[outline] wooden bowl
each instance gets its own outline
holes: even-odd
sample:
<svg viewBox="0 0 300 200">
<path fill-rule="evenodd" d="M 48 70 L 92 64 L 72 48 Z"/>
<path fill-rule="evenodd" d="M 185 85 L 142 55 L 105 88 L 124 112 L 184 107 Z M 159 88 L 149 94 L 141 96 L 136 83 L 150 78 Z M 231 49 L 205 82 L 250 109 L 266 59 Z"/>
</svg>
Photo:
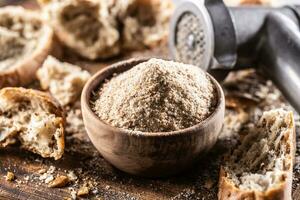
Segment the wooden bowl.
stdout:
<svg viewBox="0 0 300 200">
<path fill-rule="evenodd" d="M 82 110 L 84 123 L 88 134 L 92 142 L 105 159 L 117 168 L 131 174 L 147 177 L 160 177 L 174 174 L 183 170 L 192 165 L 201 155 L 209 150 L 216 142 L 223 124 L 225 108 L 225 100 L 223 92 L 220 86 L 216 80 L 210 76 L 217 89 L 218 101 L 216 108 L 208 118 L 196 125 L 182 130 L 171 132 L 139 132 L 122 129 L 110 126 L 101 120 L 92 110 L 90 105 L 92 92 L 101 86 L 105 79 L 111 78 L 113 74 L 123 72 L 142 62 L 144 62 L 148 59 L 131 59 L 126 61 L 120 62 L 110 66 L 100 71 L 93 76 L 84 87 L 81 99 Z"/>
</svg>

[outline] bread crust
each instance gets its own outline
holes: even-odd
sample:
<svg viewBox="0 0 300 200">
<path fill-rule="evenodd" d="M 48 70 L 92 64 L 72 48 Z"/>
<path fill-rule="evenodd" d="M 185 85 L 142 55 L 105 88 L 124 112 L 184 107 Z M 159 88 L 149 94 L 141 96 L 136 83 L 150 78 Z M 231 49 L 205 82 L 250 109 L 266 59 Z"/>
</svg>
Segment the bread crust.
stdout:
<svg viewBox="0 0 300 200">
<path fill-rule="evenodd" d="M 26 57 L 19 62 L 16 63 L 8 69 L 0 72 L 0 89 L 4 87 L 15 86 L 25 86 L 31 82 L 36 78 L 35 74 L 37 70 L 42 64 L 51 51 L 53 44 L 53 32 L 51 28 L 43 22 L 43 34 L 39 40 L 37 48 L 33 51 L 31 55 Z M 41 20 L 39 16 L 35 13 L 26 10 L 20 7 L 15 7 L 9 6 L 0 9 L 0 15 L 9 13 L 13 19 L 14 16 L 20 16 L 24 17 L 37 19 Z"/>
<path fill-rule="evenodd" d="M 54 157 L 55 159 L 56 160 L 62 157 L 64 150 L 65 145 L 64 138 L 65 115 L 63 109 L 57 101 L 52 97 L 48 94 L 43 92 L 31 89 L 27 89 L 19 87 L 8 87 L 0 90 L 0 99 L 3 98 L 11 100 L 19 98 L 25 98 L 30 99 L 31 102 L 35 101 L 39 104 L 43 104 L 44 107 L 48 110 L 50 114 L 53 114 L 58 118 L 59 122 L 59 130 L 60 136 L 58 140 L 56 140 L 56 143 L 58 151 L 53 152 L 52 154 L 48 154 L 43 152 L 38 152 L 29 145 L 22 145 L 23 148 L 31 151 L 35 153 L 39 154 L 43 157 Z M 15 137 L 15 135 L 10 135 L 7 139 Z"/>
<path fill-rule="evenodd" d="M 287 135 L 290 135 L 286 142 L 290 150 L 289 154 L 287 155 L 287 159 L 291 160 L 291 163 L 286 171 L 285 178 L 281 184 L 264 192 L 252 190 L 245 190 L 237 188 L 233 182 L 229 179 L 226 171 L 223 166 L 221 166 L 219 178 L 219 186 L 218 199 L 221 200 L 290 200 L 292 195 L 292 185 L 293 169 L 295 153 L 296 147 L 295 149 L 296 141 L 295 143 L 296 138 L 295 127 L 294 123 L 293 114 L 289 112 L 291 123 L 289 126 Z"/>
</svg>

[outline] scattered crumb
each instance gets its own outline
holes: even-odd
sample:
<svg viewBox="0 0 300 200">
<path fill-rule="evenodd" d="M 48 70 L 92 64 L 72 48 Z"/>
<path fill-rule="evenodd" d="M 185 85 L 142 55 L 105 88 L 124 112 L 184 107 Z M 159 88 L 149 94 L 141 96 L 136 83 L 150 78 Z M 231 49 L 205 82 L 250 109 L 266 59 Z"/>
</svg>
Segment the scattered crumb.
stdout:
<svg viewBox="0 0 300 200">
<path fill-rule="evenodd" d="M 47 170 L 43 168 L 44 169 L 41 169 L 37 172 L 40 174 L 42 174 L 46 172 Z"/>
<path fill-rule="evenodd" d="M 71 196 L 71 199 L 74 200 L 76 199 L 76 190 L 75 192 L 74 188 L 69 188 Z"/>
<path fill-rule="evenodd" d="M 67 175 L 70 181 L 74 181 L 78 179 L 76 178 L 78 178 L 74 172 L 75 171 L 69 171 Z"/>
<path fill-rule="evenodd" d="M 50 166 L 47 172 L 51 174 L 52 173 L 57 169 L 53 166 Z"/>
<path fill-rule="evenodd" d="M 24 180 L 28 182 L 30 178 L 28 175 L 24 177 Z"/>
<path fill-rule="evenodd" d="M 77 195 L 81 197 L 81 196 L 85 196 L 89 194 L 89 188 L 86 186 L 81 187 L 78 191 L 77 194 Z"/>
<path fill-rule="evenodd" d="M 63 187 L 67 185 L 69 182 L 69 178 L 66 176 L 61 175 L 61 176 L 56 177 L 53 181 L 49 183 L 48 187 L 55 188 Z"/>
<path fill-rule="evenodd" d="M 46 185 L 47 184 L 54 180 L 54 179 L 53 175 L 48 175 L 45 180 Z"/>
<path fill-rule="evenodd" d="M 47 171 L 45 170 L 46 171 L 39 176 L 39 180 L 42 180 L 47 184 L 54 180 L 54 178 L 53 174 L 56 169 L 54 166 L 50 166 Z M 39 171 L 43 172 L 42 170 Z"/>
<path fill-rule="evenodd" d="M 6 179 L 8 181 L 13 181 L 15 178 L 15 176 L 13 172 L 7 172 Z"/>
</svg>

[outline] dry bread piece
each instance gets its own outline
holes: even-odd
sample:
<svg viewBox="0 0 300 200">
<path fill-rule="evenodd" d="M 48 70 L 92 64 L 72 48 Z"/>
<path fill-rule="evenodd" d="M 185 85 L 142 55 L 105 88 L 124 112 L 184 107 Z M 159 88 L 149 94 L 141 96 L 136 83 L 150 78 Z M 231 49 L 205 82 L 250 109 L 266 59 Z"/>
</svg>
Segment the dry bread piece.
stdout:
<svg viewBox="0 0 300 200">
<path fill-rule="evenodd" d="M 270 200 L 285 199 L 291 199 L 292 177 L 293 166 L 295 150 L 295 131 L 293 113 L 280 109 L 275 109 L 264 113 L 257 125 L 251 129 L 249 134 L 243 139 L 241 145 L 233 151 L 231 156 L 227 160 L 226 165 L 221 167 L 219 186 L 219 200 L 240 200 L 244 199 L 251 200 L 266 199 Z"/>
<path fill-rule="evenodd" d="M 170 17 L 172 13 L 173 9 L 173 3 L 169 0 L 134 0 L 124 1 L 118 0 L 120 1 L 115 1 L 115 11 L 112 11 L 112 13 L 117 12 L 119 21 L 121 21 L 123 28 L 122 34 L 123 48 L 132 50 L 141 49 L 147 47 L 153 47 L 158 45 L 166 40 L 168 36 L 169 24 Z"/>
<path fill-rule="evenodd" d="M 90 59 L 105 58 L 118 54 L 120 50 L 119 37 L 119 33 L 117 29 L 117 23 L 113 17 L 108 14 L 108 1 L 78 0 L 54 0 L 50 1 L 40 1 L 42 4 L 48 19 L 60 41 L 83 57 Z"/>
<path fill-rule="evenodd" d="M 86 83 L 90 77 L 90 73 L 84 70 L 77 66 L 68 63 L 64 63 L 59 61 L 52 56 L 48 56 L 42 67 L 37 71 L 37 76 L 40 82 L 41 86 L 44 90 L 49 90 L 53 97 L 57 99 L 60 104 L 64 106 L 69 104 L 75 102 L 80 95 L 83 88 Z"/>
<path fill-rule="evenodd" d="M 19 140 L 23 148 L 33 152 L 39 154 L 43 157 L 52 157 L 58 160 L 63 155 L 64 149 L 64 114 L 62 109 L 58 103 L 48 95 L 45 93 L 30 89 L 18 88 L 3 88 L 0 92 L 0 146 L 4 147 L 9 144 L 13 140 Z"/>
<path fill-rule="evenodd" d="M 51 28 L 43 23 L 38 13 L 26 10 L 21 7 L 8 7 L 0 8 L 0 84 L 0 88 L 11 86 L 22 86 L 31 82 L 35 77 L 36 70 L 38 69 L 51 50 L 53 33 Z"/>
<path fill-rule="evenodd" d="M 270 1 L 268 0 L 224 0 L 225 4 L 229 6 L 236 6 L 241 5 L 256 4 L 264 4 L 265 1 Z"/>
</svg>

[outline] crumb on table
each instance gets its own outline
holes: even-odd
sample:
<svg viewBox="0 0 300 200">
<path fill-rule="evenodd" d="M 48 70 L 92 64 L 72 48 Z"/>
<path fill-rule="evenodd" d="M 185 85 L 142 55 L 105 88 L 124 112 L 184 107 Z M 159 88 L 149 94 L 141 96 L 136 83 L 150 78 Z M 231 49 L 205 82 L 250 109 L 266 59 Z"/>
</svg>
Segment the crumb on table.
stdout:
<svg viewBox="0 0 300 200">
<path fill-rule="evenodd" d="M 7 172 L 6 179 L 8 181 L 13 181 L 15 178 L 15 176 L 13 172 Z"/>
<path fill-rule="evenodd" d="M 80 188 L 77 193 L 78 196 L 85 196 L 89 194 L 89 188 L 86 186 L 84 186 Z"/>
</svg>

